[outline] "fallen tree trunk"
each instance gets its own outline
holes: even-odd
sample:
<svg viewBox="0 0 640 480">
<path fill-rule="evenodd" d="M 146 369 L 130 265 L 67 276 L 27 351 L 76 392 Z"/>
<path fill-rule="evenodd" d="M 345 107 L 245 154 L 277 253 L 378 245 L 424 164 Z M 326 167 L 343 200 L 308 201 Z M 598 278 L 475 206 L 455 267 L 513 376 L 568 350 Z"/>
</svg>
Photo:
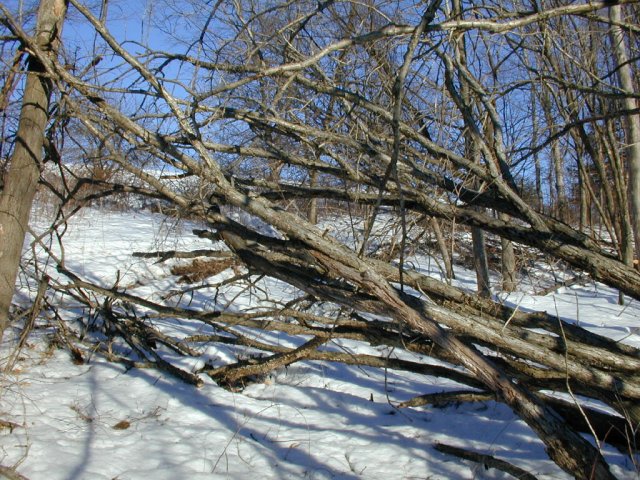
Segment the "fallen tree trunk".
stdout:
<svg viewBox="0 0 640 480">
<path fill-rule="evenodd" d="M 452 334 L 442 328 L 432 319 L 424 316 L 404 302 L 395 290 L 372 268 L 364 262 L 353 261 L 359 268 L 347 265 L 321 252 L 309 250 L 308 254 L 315 258 L 318 264 L 333 276 L 349 280 L 373 297 L 367 303 L 376 305 L 375 311 L 381 311 L 425 335 L 449 353 L 486 386 L 502 398 L 540 437 L 546 446 L 547 453 L 559 466 L 578 478 L 589 479 L 614 479 L 605 461 L 597 450 L 568 426 L 555 412 L 522 387 L 514 383 L 495 365 L 474 348 L 463 343 Z M 318 283 L 318 279 L 289 276 L 282 264 L 277 268 L 259 255 L 259 246 L 254 242 L 227 231 L 222 231 L 219 236 L 236 252 L 245 263 L 264 272 L 282 278 L 304 290 L 313 293 L 313 283 Z M 361 302 L 343 298 L 340 303 L 357 308 L 362 308 Z M 293 256 L 293 270 L 300 259 Z"/>
<path fill-rule="evenodd" d="M 575 383 L 588 385 L 593 388 L 613 391 L 622 398 L 640 399 L 640 383 L 635 370 L 639 363 L 638 359 L 623 352 L 614 352 L 599 345 L 615 344 L 596 335 L 585 335 L 589 340 L 599 346 L 586 345 L 577 340 L 553 336 L 536 333 L 511 323 L 503 324 L 486 316 L 462 314 L 404 294 L 403 299 L 415 310 L 434 319 L 457 334 L 470 338 L 477 342 L 543 365 L 572 379 Z M 369 311 L 386 312 L 387 307 L 380 304 L 381 299 L 379 294 L 367 296 L 339 279 L 347 278 L 340 272 L 345 266 L 327 257 L 312 257 L 318 254 L 295 244 L 246 232 L 241 235 L 222 230 L 221 235 L 242 259 L 247 264 L 261 272 L 277 277 L 321 298 L 331 298 L 336 302 Z M 386 265 L 377 273 L 377 266 L 386 264 L 375 263 L 370 266 L 366 274 L 397 275 Z"/>
<path fill-rule="evenodd" d="M 367 340 L 367 335 L 382 344 L 386 335 L 396 335 L 398 331 L 393 325 L 406 324 L 405 331 L 423 334 L 422 341 L 436 340 L 437 347 L 427 347 L 431 354 L 466 367 L 474 380 L 462 382 L 475 387 L 488 387 L 533 427 L 548 446 L 550 456 L 565 468 L 579 473 L 579 478 L 589 478 L 593 466 L 601 478 L 609 478 L 604 461 L 593 454 L 592 447 L 567 427 L 563 419 L 543 402 L 529 392 L 525 385 L 536 385 L 528 379 L 527 370 L 513 363 L 498 367 L 499 362 L 490 361 L 473 347 L 473 343 L 481 343 L 484 336 L 483 331 L 498 331 L 509 344 L 518 338 L 512 334 L 522 329 L 515 325 L 496 322 L 490 325 L 486 316 L 476 318 L 469 316 L 451 323 L 456 314 L 414 297 L 397 292 L 390 286 L 386 286 L 373 265 L 358 272 L 299 244 L 260 236 L 249 232 L 243 235 L 222 230 L 216 235 L 225 241 L 250 269 L 259 274 L 267 273 L 295 285 L 311 294 L 363 311 L 386 315 L 397 319 L 375 333 L 375 322 L 370 323 L 372 330 L 366 328 L 368 323 L 359 321 L 361 339 Z M 185 314 L 214 325 L 237 324 L 259 329 L 265 326 L 246 316 L 223 315 L 168 308 L 140 299 L 139 304 L 169 315 Z M 317 343 L 294 354 L 283 351 L 277 354 L 284 358 L 284 364 L 301 359 L 323 359 L 335 361 L 347 361 L 312 348 L 326 341 L 328 332 L 322 334 L 322 327 L 311 328 L 306 320 L 300 320 L 296 334 L 310 334 L 315 336 Z M 243 365 L 206 372 L 222 380 L 226 371 L 240 374 L 228 383 L 235 383 L 241 378 L 266 372 L 282 364 L 277 357 L 268 357 L 252 366 Z M 511 353 L 525 360 L 536 350 L 535 343 L 547 338 L 539 333 L 531 336 L 532 343 L 513 343 Z M 436 314 L 438 323 L 447 322 L 453 326 L 465 323 L 472 326 L 461 328 L 460 336 L 455 335 L 455 330 L 444 330 L 433 320 L 424 315 Z M 95 289 L 106 295 L 112 294 L 126 301 L 139 302 L 136 298 L 113 289 Z M 554 375 L 560 385 L 575 373 L 556 369 Z M 579 358 L 584 347 L 575 340 L 575 357 Z M 595 375 L 588 381 L 597 385 L 598 375 L 611 375 L 612 370 Z M 76 284 L 88 288 L 92 287 L 69 274 Z M 621 391 L 622 398 L 633 393 L 633 387 Z M 495 338 L 491 337 L 483 340 L 494 348 Z M 543 342 L 537 350 L 545 351 L 549 346 Z M 626 356 L 621 351 L 612 356 Z M 620 366 L 621 362 L 615 360 L 611 364 Z M 333 330 L 331 335 L 339 335 L 340 331 Z M 581 366 L 576 363 L 578 377 Z M 569 441 L 572 448 L 565 448 Z M 267 349 L 254 344 L 253 347 Z"/>
</svg>

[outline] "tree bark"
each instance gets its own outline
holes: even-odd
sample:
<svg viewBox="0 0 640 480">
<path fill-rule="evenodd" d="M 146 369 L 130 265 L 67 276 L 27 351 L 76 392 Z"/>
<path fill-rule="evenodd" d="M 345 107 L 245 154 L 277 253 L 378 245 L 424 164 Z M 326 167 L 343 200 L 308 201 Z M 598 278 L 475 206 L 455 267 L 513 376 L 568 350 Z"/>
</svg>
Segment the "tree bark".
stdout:
<svg viewBox="0 0 640 480">
<path fill-rule="evenodd" d="M 474 268 L 476 273 L 477 285 L 477 291 L 480 296 L 484 298 L 488 298 L 491 296 L 488 261 L 485 242 L 484 233 L 482 229 L 474 227 L 472 230 L 472 238 L 473 258 Z"/>
<path fill-rule="evenodd" d="M 505 292 L 511 292 L 515 291 L 517 287 L 516 264 L 515 250 L 513 244 L 510 240 L 501 237 L 501 244 L 502 248 L 501 257 L 502 289 Z M 507 216 L 506 220 L 508 220 Z"/>
<path fill-rule="evenodd" d="M 491 294 L 490 288 L 489 267 L 488 263 L 484 230 L 476 227 L 471 227 L 473 261 L 477 282 L 477 291 L 480 296 L 484 298 L 489 298 Z M 482 165 L 481 149 L 479 144 L 479 140 L 473 132 L 476 127 L 473 124 L 474 118 L 464 117 L 465 127 L 464 137 L 465 147 L 465 153 L 468 159 L 478 165 Z M 464 35 L 456 39 L 455 47 L 455 51 L 459 64 L 459 68 L 466 66 L 467 55 Z M 460 101 L 465 103 L 462 107 L 472 111 L 471 107 L 473 100 L 471 97 L 471 87 L 462 79 L 459 86 Z M 452 4 L 453 10 L 455 15 L 461 15 L 462 9 L 461 4 L 459 0 L 455 0 Z M 475 178 L 473 182 L 473 188 L 482 191 L 482 182 Z M 482 211 L 479 206 L 477 210 Z"/>
<path fill-rule="evenodd" d="M 623 123 L 625 127 L 626 141 L 625 150 L 629 175 L 628 189 L 631 208 L 634 232 L 636 258 L 640 258 L 640 114 L 630 114 L 623 117 Z M 619 25 L 622 20 L 622 6 L 616 5 L 611 7 L 609 13 L 612 24 L 610 33 L 617 64 L 619 81 L 624 94 L 623 101 L 624 108 L 631 110 L 638 108 L 638 102 L 633 96 L 636 92 L 634 86 L 633 74 L 629 60 L 623 30 Z"/>
<path fill-rule="evenodd" d="M 455 279 L 455 274 L 453 268 L 452 258 L 448 248 L 438 220 L 434 217 L 429 218 L 429 222 L 434 232 L 440 253 L 443 259 L 445 269 L 445 273 L 447 281 L 450 282 L 450 280 Z"/>
<path fill-rule="evenodd" d="M 14 291 L 24 238 L 28 225 L 29 216 L 39 179 L 43 155 L 44 134 L 49 118 L 49 104 L 52 86 L 50 81 L 43 73 L 44 69 L 36 56 L 30 55 L 28 69 L 19 124 L 13 154 L 7 171 L 4 178 L 4 187 L 0 195 L 0 244 L 2 248 L 0 255 L 0 340 L 9 323 L 9 311 Z M 35 41 L 41 49 L 51 55 L 55 55 L 59 45 L 60 34 L 67 7 L 67 0 L 41 0 L 38 12 Z"/>
<path fill-rule="evenodd" d="M 318 220 L 318 200 L 316 197 L 312 197 L 309 201 L 307 216 L 308 221 L 312 224 L 317 224 Z M 317 172 L 313 171 L 310 175 L 310 187 L 314 189 L 317 185 Z"/>
</svg>

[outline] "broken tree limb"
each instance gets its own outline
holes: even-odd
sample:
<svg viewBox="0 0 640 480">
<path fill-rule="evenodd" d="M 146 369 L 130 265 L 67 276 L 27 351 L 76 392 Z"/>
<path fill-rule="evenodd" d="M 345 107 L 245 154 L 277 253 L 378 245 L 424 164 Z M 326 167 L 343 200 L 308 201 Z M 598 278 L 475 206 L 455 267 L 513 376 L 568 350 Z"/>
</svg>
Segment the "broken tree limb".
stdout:
<svg viewBox="0 0 640 480">
<path fill-rule="evenodd" d="M 242 364 L 243 363 L 222 367 L 208 372 L 209 376 L 220 383 L 233 386 L 243 379 L 247 377 L 264 375 L 277 368 L 283 367 L 295 362 L 306 357 L 308 352 L 316 349 L 325 343 L 326 339 L 319 337 L 315 337 L 295 349 L 284 353 L 280 353 L 254 362 Z"/>
<path fill-rule="evenodd" d="M 494 468 L 507 473 L 520 480 L 537 480 L 537 477 L 517 466 L 488 454 L 483 454 L 469 450 L 441 443 L 435 443 L 434 448 L 438 451 L 447 454 L 452 455 L 465 460 L 469 460 L 483 465 L 485 469 Z"/>
<path fill-rule="evenodd" d="M 233 256 L 233 254 L 229 252 L 220 251 L 208 249 L 198 249 L 200 250 L 186 251 L 169 250 L 165 251 L 143 252 L 133 252 L 131 256 L 139 258 L 156 258 L 159 260 L 155 263 L 162 263 L 170 259 L 176 258 L 181 259 L 189 259 L 201 257 L 210 257 L 227 259 Z"/>
</svg>

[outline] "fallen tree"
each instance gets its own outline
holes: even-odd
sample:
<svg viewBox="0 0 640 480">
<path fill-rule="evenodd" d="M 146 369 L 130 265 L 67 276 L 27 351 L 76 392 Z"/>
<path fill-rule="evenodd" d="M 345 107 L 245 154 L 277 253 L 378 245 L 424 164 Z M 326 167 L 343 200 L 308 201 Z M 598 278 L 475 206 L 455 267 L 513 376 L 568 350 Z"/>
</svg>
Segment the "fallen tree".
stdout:
<svg viewBox="0 0 640 480">
<path fill-rule="evenodd" d="M 640 421 L 640 352 L 543 313 L 521 312 L 413 271 L 405 261 L 408 214 L 451 220 L 549 254 L 640 301 L 640 274 L 589 236 L 528 201 L 517 179 L 517 161 L 508 158 L 504 134 L 505 121 L 496 110 L 496 98 L 510 102 L 511 85 L 482 85 L 479 72 L 470 71 L 449 38 L 505 32 L 522 37 L 521 48 L 530 48 L 531 28 L 568 15 L 593 15 L 608 4 L 595 2 L 532 12 L 504 11 L 494 17 L 479 7 L 475 14 L 486 19 L 450 18 L 437 0 L 413 17 L 393 11 L 394 23 L 373 15 L 372 28 L 361 32 L 356 6 L 334 36 L 314 36 L 325 27 L 323 12 L 338 16 L 327 1 L 273 29 L 261 22 L 266 18 L 277 24 L 281 19 L 265 11 L 237 29 L 234 41 L 221 42 L 214 59 L 160 51 L 134 55 L 115 39 L 104 24 L 78 0 L 69 1 L 100 37 L 103 47 L 123 63 L 118 67 L 143 87 L 113 88 L 110 82 L 90 82 L 44 52 L 5 9 L 5 27 L 27 47 L 60 90 L 59 113 L 101 148 L 98 152 L 129 175 L 131 183 L 77 179 L 100 190 L 79 199 L 79 188 L 62 185 L 58 197 L 79 202 L 126 191 L 162 201 L 173 213 L 201 221 L 208 228 L 194 233 L 224 242 L 229 251 L 155 252 L 160 261 L 173 257 L 217 256 L 228 267 L 236 261 L 248 269 L 232 280 L 245 281 L 256 275 L 276 278 L 298 288 L 305 295 L 287 307 L 250 314 L 192 310 L 168 299 L 163 305 L 130 294 L 117 285 L 109 288 L 86 281 L 59 262 L 59 272 L 69 280 L 51 282 L 52 288 L 71 296 L 98 314 L 107 337 L 93 346 L 116 360 L 163 369 L 197 386 L 202 373 L 233 389 L 300 360 L 319 360 L 400 369 L 449 378 L 505 403 L 539 435 L 552 459 L 575 478 L 613 478 L 599 450 L 577 432 L 587 430 L 600 441 L 607 441 L 609 429 L 625 430 L 635 440 L 635 427 Z M 348 245 L 321 230 L 294 206 L 301 199 L 321 199 L 370 212 L 355 245 Z M 199 343 L 242 345 L 260 354 L 228 366 L 205 365 L 199 372 L 187 372 L 159 354 L 164 348 L 186 357 L 196 357 Z M 405 348 L 447 363 L 447 367 L 364 355 L 341 355 L 323 347 L 338 337 Z M 393 208 L 399 219 L 400 240 L 386 262 L 369 255 L 373 225 L 383 208 Z M 178 337 L 165 334 L 152 320 L 165 317 L 186 318 L 210 326 L 214 333 Z M 564 405 L 540 393 L 550 390 L 601 400 L 619 415 L 596 415 L 576 404 Z M 300 340 L 296 348 L 279 347 L 242 333 L 246 329 L 287 332 Z M 233 220 L 233 211 L 242 211 L 268 226 L 269 235 Z M 195 75 L 190 85 L 164 77 L 173 62 Z M 306 312 L 319 300 L 339 306 L 341 313 L 332 318 Z M 381 78 L 361 86 L 359 62 L 375 64 Z M 116 92 L 135 104 L 153 104 L 149 111 L 135 112 L 110 98 Z M 132 358 L 111 351 L 108 344 L 115 337 L 125 340 Z M 474 159 L 455 140 L 462 137 L 473 140 Z M 193 179 L 192 189 L 163 177 L 164 168 L 174 179 Z M 445 111 L 433 111 L 425 97 L 436 95 Z M 607 99 L 615 94 L 606 85 L 593 94 Z M 555 79 L 559 88 L 593 91 Z M 409 74 L 424 83 L 421 88 L 406 84 Z M 426 58 L 437 63 L 443 74 L 433 74 Z M 578 411 L 585 422 L 566 421 Z M 555 140 L 552 134 L 533 150 Z M 529 72 L 528 65 L 520 65 L 519 73 Z M 385 320 L 364 319 L 370 313 Z M 273 12 L 290 13 L 283 5 Z M 256 43 L 256 34 L 270 40 Z M 93 341 L 79 334 L 76 341 Z M 161 169 L 148 169 L 147 160 Z"/>
</svg>

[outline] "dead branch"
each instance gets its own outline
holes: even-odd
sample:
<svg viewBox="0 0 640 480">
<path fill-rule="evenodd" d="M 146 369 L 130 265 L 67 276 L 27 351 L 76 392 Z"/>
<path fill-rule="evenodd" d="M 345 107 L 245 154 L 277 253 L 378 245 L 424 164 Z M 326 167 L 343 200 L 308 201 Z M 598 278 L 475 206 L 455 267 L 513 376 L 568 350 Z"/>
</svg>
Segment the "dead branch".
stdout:
<svg viewBox="0 0 640 480">
<path fill-rule="evenodd" d="M 591 281 L 590 279 L 582 275 L 578 275 L 568 280 L 557 283 L 551 286 L 540 291 L 535 293 L 536 296 L 545 296 L 552 292 L 564 287 L 569 287 L 578 284 L 583 284 L 587 283 Z"/>
<path fill-rule="evenodd" d="M 326 340 L 320 337 L 314 337 L 299 347 L 288 352 L 274 355 L 263 360 L 258 360 L 254 363 L 242 364 L 227 366 L 208 372 L 211 377 L 221 383 L 232 386 L 238 383 L 241 379 L 249 377 L 264 375 L 273 370 L 290 364 L 307 357 L 308 352 L 316 349 L 322 345 Z"/>
<path fill-rule="evenodd" d="M 435 443 L 434 448 L 439 451 L 446 454 L 453 455 L 459 458 L 472 461 L 483 465 L 485 469 L 494 468 L 507 473 L 518 479 L 531 480 L 537 480 L 537 477 L 518 467 L 503 460 L 498 459 L 491 455 L 483 454 L 453 446 L 441 443 Z"/>
<path fill-rule="evenodd" d="M 13 468 L 0 465 L 0 476 L 1 476 L 9 480 L 29 480 L 28 478 L 23 475 L 19 473 Z"/>
<path fill-rule="evenodd" d="M 159 260 L 155 263 L 162 263 L 170 259 L 176 258 L 179 259 L 188 259 L 200 257 L 212 257 L 224 259 L 230 258 L 234 255 L 230 252 L 226 252 L 208 249 L 198 249 L 200 250 L 186 251 L 179 251 L 173 250 L 149 252 L 133 252 L 131 256 L 139 258 L 156 258 Z"/>
</svg>

